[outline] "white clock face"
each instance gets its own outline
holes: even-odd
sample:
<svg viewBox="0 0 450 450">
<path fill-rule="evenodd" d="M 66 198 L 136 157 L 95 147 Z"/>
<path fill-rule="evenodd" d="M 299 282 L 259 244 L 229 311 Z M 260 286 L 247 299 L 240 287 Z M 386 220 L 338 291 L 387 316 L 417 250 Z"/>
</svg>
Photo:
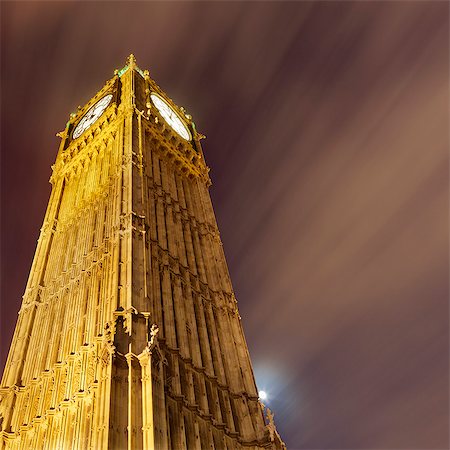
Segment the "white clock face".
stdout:
<svg viewBox="0 0 450 450">
<path fill-rule="evenodd" d="M 172 128 L 176 132 L 185 140 L 192 140 L 191 135 L 186 125 L 175 111 L 168 105 L 166 101 L 162 99 L 158 94 L 152 93 L 151 96 L 152 101 L 159 112 L 164 119 Z"/>
<path fill-rule="evenodd" d="M 113 96 L 112 94 L 108 94 L 101 99 L 94 105 L 89 109 L 77 125 L 74 130 L 73 135 L 73 139 L 75 139 L 82 135 L 102 114 L 105 110 L 111 101 Z"/>
</svg>

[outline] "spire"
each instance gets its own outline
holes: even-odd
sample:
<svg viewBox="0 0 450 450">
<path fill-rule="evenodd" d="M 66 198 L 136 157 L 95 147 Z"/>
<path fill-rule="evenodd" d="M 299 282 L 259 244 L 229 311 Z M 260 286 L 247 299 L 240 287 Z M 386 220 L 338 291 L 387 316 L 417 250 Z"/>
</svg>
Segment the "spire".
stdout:
<svg viewBox="0 0 450 450">
<path fill-rule="evenodd" d="M 145 79 L 145 73 L 137 66 L 136 59 L 134 55 L 135 54 L 131 54 L 127 57 L 126 61 L 126 65 L 121 69 L 115 69 L 114 74 L 119 76 L 120 77 L 129 69 L 130 69 L 138 71 Z"/>
<path fill-rule="evenodd" d="M 130 54 L 127 59 L 127 60 L 126 64 L 131 68 L 135 68 L 137 66 L 136 61 L 134 54 Z"/>
</svg>

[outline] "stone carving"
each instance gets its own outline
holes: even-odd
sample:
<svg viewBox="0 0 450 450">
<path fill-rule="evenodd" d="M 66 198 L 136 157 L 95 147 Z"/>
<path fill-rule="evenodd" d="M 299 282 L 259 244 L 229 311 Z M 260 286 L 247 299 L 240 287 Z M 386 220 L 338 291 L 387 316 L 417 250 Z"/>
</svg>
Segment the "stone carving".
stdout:
<svg viewBox="0 0 450 450">
<path fill-rule="evenodd" d="M 151 327 L 150 332 L 150 342 L 149 340 L 150 347 L 153 347 L 156 343 L 156 339 L 159 331 L 159 327 L 155 324 L 154 323 Z"/>
</svg>

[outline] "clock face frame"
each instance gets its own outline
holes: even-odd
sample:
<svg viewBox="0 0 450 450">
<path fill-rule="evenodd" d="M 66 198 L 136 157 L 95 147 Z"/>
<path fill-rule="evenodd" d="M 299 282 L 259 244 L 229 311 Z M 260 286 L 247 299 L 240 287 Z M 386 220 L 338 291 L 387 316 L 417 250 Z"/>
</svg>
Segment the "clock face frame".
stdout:
<svg viewBox="0 0 450 450">
<path fill-rule="evenodd" d="M 153 92 L 150 96 L 153 103 L 161 115 L 171 128 L 179 135 L 187 141 L 193 140 L 191 134 L 187 126 L 178 113 L 174 111 L 172 107 L 159 95 Z"/>
<path fill-rule="evenodd" d="M 76 139 L 82 135 L 103 113 L 110 103 L 113 97 L 113 94 L 107 94 L 96 103 L 86 112 L 82 118 L 78 123 L 73 131 L 72 138 Z"/>
</svg>

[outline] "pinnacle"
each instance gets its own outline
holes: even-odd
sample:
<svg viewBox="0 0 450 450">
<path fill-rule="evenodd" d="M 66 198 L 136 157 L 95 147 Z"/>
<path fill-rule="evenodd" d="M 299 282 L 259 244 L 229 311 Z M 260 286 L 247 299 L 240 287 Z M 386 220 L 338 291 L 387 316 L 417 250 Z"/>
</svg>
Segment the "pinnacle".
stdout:
<svg viewBox="0 0 450 450">
<path fill-rule="evenodd" d="M 141 75 L 145 78 L 149 76 L 149 74 L 148 70 L 146 70 L 142 71 L 137 65 L 136 59 L 134 55 L 132 53 L 127 57 L 125 66 L 121 69 L 115 69 L 114 74 L 114 75 L 118 75 L 120 77 L 129 69 L 138 71 Z"/>
<path fill-rule="evenodd" d="M 130 54 L 127 59 L 127 64 L 129 67 L 133 67 L 137 65 L 136 63 L 136 59 L 134 55 L 135 54 Z"/>
</svg>

